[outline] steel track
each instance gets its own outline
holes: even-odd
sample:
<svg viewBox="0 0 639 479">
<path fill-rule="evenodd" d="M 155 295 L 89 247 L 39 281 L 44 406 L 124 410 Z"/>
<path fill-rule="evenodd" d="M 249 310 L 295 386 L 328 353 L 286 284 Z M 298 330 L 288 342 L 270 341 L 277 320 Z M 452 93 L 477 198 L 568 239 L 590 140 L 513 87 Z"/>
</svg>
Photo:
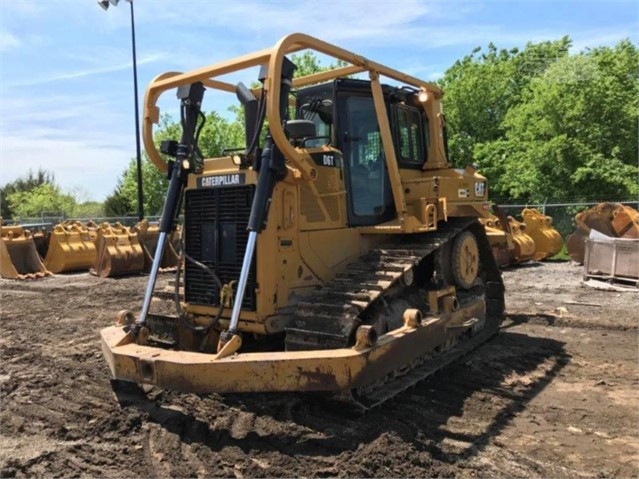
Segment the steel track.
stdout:
<svg viewBox="0 0 639 479">
<path fill-rule="evenodd" d="M 368 253 L 298 305 L 292 324 L 286 331 L 286 350 L 307 350 L 352 347 L 354 332 L 364 321 L 363 316 L 366 311 L 400 283 L 405 273 L 430 255 L 434 254 L 464 230 L 472 231 L 478 241 L 483 285 L 481 290 L 486 303 L 486 318 L 484 328 L 471 337 L 467 330 L 452 339 L 457 343 L 448 348 L 443 344 L 434 349 L 427 350 L 409 364 L 400 364 L 394 371 L 362 388 L 340 392 L 338 399 L 342 401 L 346 400 L 362 410 L 379 405 L 449 364 L 487 340 L 498 331 L 504 312 L 503 282 L 481 225 L 474 219 L 451 219 L 433 233 L 399 237 Z"/>
</svg>

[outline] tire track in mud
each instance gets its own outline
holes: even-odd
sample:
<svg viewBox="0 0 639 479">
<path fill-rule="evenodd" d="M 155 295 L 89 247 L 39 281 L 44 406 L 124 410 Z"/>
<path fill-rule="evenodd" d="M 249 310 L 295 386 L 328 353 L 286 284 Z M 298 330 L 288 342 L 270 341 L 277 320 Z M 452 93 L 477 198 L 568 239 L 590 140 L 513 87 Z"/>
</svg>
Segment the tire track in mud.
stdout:
<svg viewBox="0 0 639 479">
<path fill-rule="evenodd" d="M 145 277 L 108 281 L 87 277 L 88 286 L 72 277 L 70 286 L 55 288 L 55 297 L 40 285 L 34 295 L 21 295 L 22 286 L 3 291 L 3 331 L 0 341 L 0 431 L 0 477 L 50 476 L 167 477 L 385 476 L 594 476 L 599 471 L 559 461 L 549 453 L 515 449 L 506 437 L 512 424 L 527 412 L 545 428 L 556 422 L 562 426 L 573 424 L 582 409 L 569 410 L 538 402 L 540 394 L 567 369 L 578 371 L 577 364 L 566 350 L 567 333 L 565 341 L 549 338 L 558 327 L 588 335 L 590 330 L 574 329 L 573 318 L 533 315 L 512 315 L 499 335 L 459 361 L 364 416 L 354 416 L 318 396 L 289 393 L 285 394 L 202 396 L 160 390 L 128 388 L 112 390 L 108 370 L 100 354 L 99 329 L 111 323 L 116 311 L 123 308 L 138 309 Z M 611 322 L 599 324 L 602 334 L 620 335 L 625 331 Z M 584 363 L 591 374 L 606 371 L 606 364 Z M 613 475 L 620 475 L 632 469 L 612 470 Z M 625 373 L 612 377 L 620 383 Z M 613 421 L 608 428 L 623 428 Z M 522 335 L 522 326 L 531 333 Z M 593 384 L 597 377 L 587 377 Z"/>
<path fill-rule="evenodd" d="M 502 323 L 502 330 L 507 329 L 520 324 L 526 324 L 553 327 L 594 330 L 613 331 L 631 331 L 639 329 L 639 322 L 627 324 L 619 324 L 615 323 L 594 321 L 590 318 L 582 319 L 573 314 L 566 316 L 555 314 L 532 312 L 507 312 L 504 323 Z"/>
<path fill-rule="evenodd" d="M 105 291 L 105 282 L 85 275 L 86 282 L 79 282 L 73 276 L 51 278 L 63 284 L 53 286 L 48 282 L 27 284 L 34 289 L 25 298 L 24 283 L 11 283 L 3 292 L 3 309 L 2 316 L 3 342 L 0 354 L 0 400 L 4 406 L 0 415 L 0 426 L 2 430 L 1 477 L 81 474 L 99 476 L 123 470 L 118 451 L 123 431 L 131 432 L 131 427 L 122 428 L 108 440 L 109 427 L 101 431 L 95 428 L 105 418 L 123 415 L 108 386 L 109 378 L 100 350 L 98 332 L 107 322 L 98 318 L 113 317 L 113 311 L 91 309 L 90 303 L 99 303 L 106 293 L 112 296 L 109 302 L 133 303 L 129 289 L 132 285 L 113 281 Z M 29 445 L 28 454 L 24 453 L 25 443 Z"/>
<path fill-rule="evenodd" d="M 395 399 L 386 406 L 363 417 L 344 416 L 335 406 L 304 395 L 290 394 L 266 398 L 262 395 L 214 397 L 183 396 L 155 390 L 148 395 L 125 395 L 122 402 L 148 415 L 147 460 L 153 467 L 153 474 L 162 477 L 197 474 L 201 467 L 193 464 L 207 464 L 207 475 L 255 476 L 302 475 L 314 476 L 333 475 L 377 476 L 382 475 L 450 475 L 454 464 L 472 457 L 517 410 L 514 405 L 535 394 L 538 382 L 554 374 L 565 362 L 557 344 L 549 342 L 545 349 L 529 351 L 519 364 L 512 360 L 523 352 L 517 345 L 522 335 L 511 335 L 511 340 L 495 346 L 499 351 L 510 349 L 498 359 L 511 361 L 511 367 L 493 368 L 493 359 L 471 354 L 465 364 L 453 366 Z M 518 393 L 505 391 L 495 377 L 496 369 L 500 378 L 539 369 L 539 378 L 512 385 Z M 450 419 L 463 414 L 471 416 L 457 422 Z M 464 412 L 465 403 L 478 405 Z"/>
<path fill-rule="evenodd" d="M 468 396 L 478 387 L 476 382 L 469 391 L 468 384 L 455 380 L 433 385 L 426 393 L 429 398 L 426 405 L 437 408 L 430 414 L 422 414 L 421 425 L 414 425 L 415 413 L 424 409 L 423 386 L 417 386 L 406 404 L 402 395 L 387 408 L 374 414 L 372 424 L 387 422 L 383 428 L 370 428 L 369 421 L 362 422 L 360 417 L 349 417 L 304 395 L 290 394 L 265 400 L 264 395 L 228 397 L 229 406 L 210 398 L 186 397 L 162 391 L 153 391 L 148 397 L 139 392 L 122 396 L 119 410 L 114 403 L 114 395 L 99 384 L 108 383 L 104 368 L 98 367 L 100 359 L 96 354 L 82 355 L 76 351 L 91 349 L 91 335 L 60 343 L 73 348 L 60 348 L 60 353 L 47 358 L 47 354 L 32 358 L 31 363 L 45 366 L 37 375 L 19 378 L 21 385 L 11 394 L 49 397 L 45 404 L 36 404 L 32 399 L 16 400 L 20 407 L 9 412 L 20 417 L 19 432 L 30 434 L 34 427 L 51 440 L 61 441 L 54 451 L 44 451 L 40 461 L 15 464 L 6 471 L 38 471 L 41 466 L 49 470 L 67 470 L 88 474 L 121 467 L 120 460 L 105 460 L 104 456 L 111 448 L 79 446 L 72 441 L 89 440 L 93 444 L 112 443 L 116 449 L 124 443 L 128 453 L 138 451 L 136 459 L 146 465 L 143 471 L 157 477 L 192 476 L 199 474 L 233 476 L 308 474 L 309 462 L 316 471 L 312 475 L 334 475 L 347 470 L 354 475 L 397 474 L 396 464 L 409 464 L 401 475 L 427 470 L 429 475 L 445 474 L 451 458 L 436 446 L 441 438 L 424 438 L 424 450 L 395 450 L 391 445 L 405 437 L 418 437 L 421 429 L 434 430 L 449 417 L 459 412 L 458 398 Z M 73 389 L 55 379 L 73 374 Z M 387 432 L 389 418 L 397 432 Z M 454 452 L 460 442 L 447 444 Z M 141 475 L 136 466 L 131 471 Z"/>
</svg>

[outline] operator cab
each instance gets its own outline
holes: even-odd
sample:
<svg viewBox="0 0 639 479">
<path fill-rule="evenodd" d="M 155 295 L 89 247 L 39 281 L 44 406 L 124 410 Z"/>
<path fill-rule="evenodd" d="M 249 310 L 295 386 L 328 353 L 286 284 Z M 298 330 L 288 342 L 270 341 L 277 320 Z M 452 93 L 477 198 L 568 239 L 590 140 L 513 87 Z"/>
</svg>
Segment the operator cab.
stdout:
<svg viewBox="0 0 639 479">
<path fill-rule="evenodd" d="M 344 159 L 344 175 L 347 198 L 348 222 L 350 226 L 366 226 L 379 224 L 391 220 L 396 212 L 378 123 L 369 80 L 339 79 L 332 82 L 303 88 L 297 92 L 296 118 L 311 121 L 315 124 L 316 136 L 305 140 L 302 146 L 309 148 L 329 145 L 341 151 Z M 418 92 L 412 89 L 393 87 L 383 84 L 382 89 L 386 103 L 399 168 L 421 170 L 426 161 L 429 141 L 428 132 L 428 119 L 418 100 Z"/>
</svg>

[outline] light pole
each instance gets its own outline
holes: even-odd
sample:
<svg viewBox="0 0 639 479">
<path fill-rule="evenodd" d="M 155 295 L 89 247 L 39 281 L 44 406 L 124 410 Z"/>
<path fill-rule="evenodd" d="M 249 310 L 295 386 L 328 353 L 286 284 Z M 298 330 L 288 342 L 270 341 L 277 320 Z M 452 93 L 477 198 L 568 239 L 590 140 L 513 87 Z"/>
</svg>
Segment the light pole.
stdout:
<svg viewBox="0 0 639 479">
<path fill-rule="evenodd" d="M 137 172 L 138 213 L 138 215 L 140 221 L 144 218 L 142 166 L 141 154 L 139 118 L 138 97 L 137 68 L 136 57 L 135 29 L 134 20 L 134 13 L 133 0 L 125 0 L 130 4 L 131 22 L 132 48 L 133 69 L 134 91 L 135 123 L 136 152 Z M 116 7 L 120 0 L 98 0 L 98 3 L 103 10 L 108 10 L 110 4 Z"/>
</svg>

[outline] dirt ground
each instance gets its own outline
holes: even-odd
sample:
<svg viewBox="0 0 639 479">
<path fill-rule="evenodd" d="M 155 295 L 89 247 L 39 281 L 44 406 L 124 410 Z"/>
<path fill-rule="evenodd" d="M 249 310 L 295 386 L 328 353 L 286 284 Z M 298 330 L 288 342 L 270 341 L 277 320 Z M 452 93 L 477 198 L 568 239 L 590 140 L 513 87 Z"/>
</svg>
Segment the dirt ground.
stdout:
<svg viewBox="0 0 639 479">
<path fill-rule="evenodd" d="M 32 282 L 1 281 L 0 366 L 0 477 L 263 477 L 284 476 L 328 477 L 636 477 L 639 473 L 639 370 L 638 358 L 639 292 L 597 291 L 581 285 L 581 268 L 571 263 L 550 263 L 508 269 L 503 274 L 507 289 L 507 318 L 499 335 L 453 365 L 364 416 L 352 417 L 302 394 L 202 396 L 151 389 L 146 395 L 134 389 L 113 393 L 109 373 L 100 351 L 98 331 L 111 323 L 115 312 L 124 308 L 138 311 L 147 278 L 101 279 L 84 274 L 64 275 Z"/>
</svg>

